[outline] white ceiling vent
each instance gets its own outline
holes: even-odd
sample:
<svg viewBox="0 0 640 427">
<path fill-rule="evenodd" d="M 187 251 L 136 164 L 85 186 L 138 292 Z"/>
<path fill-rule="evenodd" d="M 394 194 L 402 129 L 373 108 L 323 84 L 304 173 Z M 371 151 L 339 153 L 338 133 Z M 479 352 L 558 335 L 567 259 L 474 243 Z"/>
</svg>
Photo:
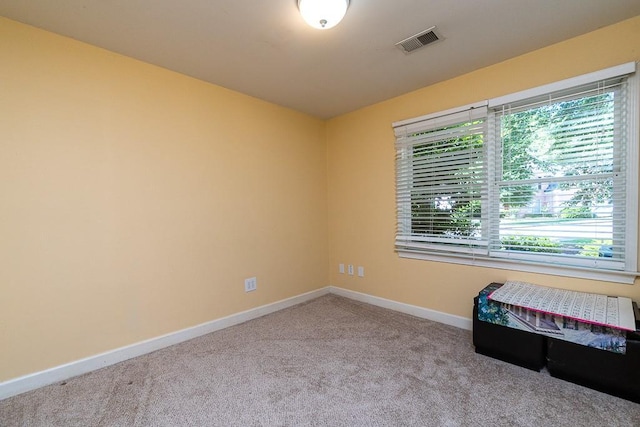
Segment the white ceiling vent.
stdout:
<svg viewBox="0 0 640 427">
<path fill-rule="evenodd" d="M 436 42 L 443 39 L 441 38 L 436 31 L 436 27 L 435 26 L 412 36 L 395 44 L 401 50 L 406 53 L 410 53 L 416 50 L 425 46 Z"/>
</svg>

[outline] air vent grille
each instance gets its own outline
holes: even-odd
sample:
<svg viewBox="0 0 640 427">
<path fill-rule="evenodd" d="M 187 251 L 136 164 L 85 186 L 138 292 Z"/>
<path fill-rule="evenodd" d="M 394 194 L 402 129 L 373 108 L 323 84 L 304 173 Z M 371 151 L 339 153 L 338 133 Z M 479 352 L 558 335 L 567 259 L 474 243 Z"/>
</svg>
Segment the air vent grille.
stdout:
<svg viewBox="0 0 640 427">
<path fill-rule="evenodd" d="M 420 48 L 438 41 L 442 39 L 436 32 L 436 27 L 434 26 L 397 43 L 395 45 L 405 53 L 410 53 Z"/>
</svg>

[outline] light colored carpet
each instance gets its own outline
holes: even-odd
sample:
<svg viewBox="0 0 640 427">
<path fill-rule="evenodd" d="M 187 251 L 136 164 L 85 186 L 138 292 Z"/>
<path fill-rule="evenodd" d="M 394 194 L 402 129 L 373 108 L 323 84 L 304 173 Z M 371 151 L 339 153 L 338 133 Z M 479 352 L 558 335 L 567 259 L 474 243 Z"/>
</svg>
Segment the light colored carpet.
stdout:
<svg viewBox="0 0 640 427">
<path fill-rule="evenodd" d="M 303 304 L 85 375 L 0 402 L 0 426 L 486 426 L 640 426 L 640 405 L 551 377 L 545 372 L 539 373 L 475 354 L 470 332 L 331 295 L 327 295 Z"/>
</svg>

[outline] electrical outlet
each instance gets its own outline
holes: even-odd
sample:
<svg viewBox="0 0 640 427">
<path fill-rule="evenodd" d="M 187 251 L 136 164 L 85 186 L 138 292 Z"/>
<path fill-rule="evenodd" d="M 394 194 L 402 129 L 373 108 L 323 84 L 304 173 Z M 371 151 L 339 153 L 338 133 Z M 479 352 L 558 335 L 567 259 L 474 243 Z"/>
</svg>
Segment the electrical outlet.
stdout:
<svg viewBox="0 0 640 427">
<path fill-rule="evenodd" d="M 354 266 L 352 265 L 348 265 L 348 274 L 350 275 L 354 275 Z"/>
<path fill-rule="evenodd" d="M 257 289 L 257 278 L 255 277 L 251 277 L 253 278 L 249 278 L 245 279 L 245 292 L 249 292 L 254 291 Z"/>
<path fill-rule="evenodd" d="M 343 264 L 339 264 L 339 273 L 344 274 L 345 272 L 345 265 Z"/>
<path fill-rule="evenodd" d="M 358 276 L 360 277 L 364 277 L 364 267 L 360 266 L 358 266 Z"/>
</svg>

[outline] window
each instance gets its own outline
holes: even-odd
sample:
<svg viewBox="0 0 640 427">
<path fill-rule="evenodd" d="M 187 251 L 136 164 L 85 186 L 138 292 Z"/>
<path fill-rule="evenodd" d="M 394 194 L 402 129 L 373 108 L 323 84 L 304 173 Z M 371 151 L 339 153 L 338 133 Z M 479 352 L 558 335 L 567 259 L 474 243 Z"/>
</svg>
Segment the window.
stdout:
<svg viewBox="0 0 640 427">
<path fill-rule="evenodd" d="M 485 103 L 460 111 L 453 111 L 431 119 L 421 121 L 417 127 L 404 126 L 397 133 L 397 192 L 399 224 L 396 245 L 399 249 L 440 250 L 463 253 L 487 252 L 488 240 L 483 232 L 482 214 L 487 194 L 485 163 L 485 136 L 487 132 L 487 108 Z"/>
<path fill-rule="evenodd" d="M 394 124 L 396 139 L 396 186 L 398 219 L 395 248 L 401 256 L 632 283 L 637 270 L 638 90 L 635 86 L 635 62 L 527 91 Z"/>
</svg>

